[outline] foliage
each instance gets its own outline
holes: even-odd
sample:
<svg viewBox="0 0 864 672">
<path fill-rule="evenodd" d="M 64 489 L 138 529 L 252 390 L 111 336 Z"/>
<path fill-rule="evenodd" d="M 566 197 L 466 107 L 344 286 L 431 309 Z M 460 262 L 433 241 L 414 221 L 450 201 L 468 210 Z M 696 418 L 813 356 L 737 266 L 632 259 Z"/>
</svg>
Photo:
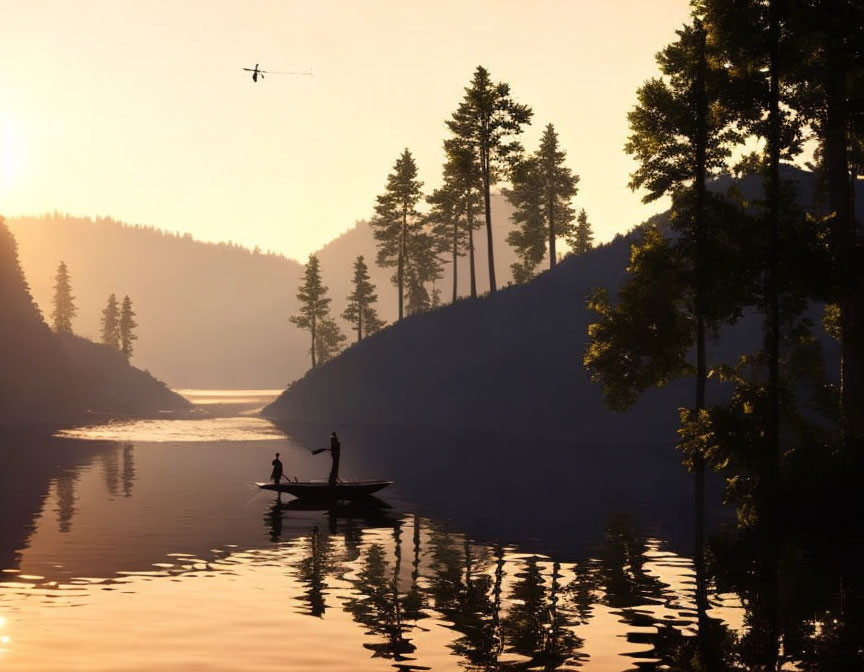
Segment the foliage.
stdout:
<svg viewBox="0 0 864 672">
<path fill-rule="evenodd" d="M 330 316 L 325 316 L 318 322 L 315 334 L 315 347 L 317 360 L 317 364 L 322 364 L 330 360 L 339 353 L 346 338 L 335 321 Z"/>
<path fill-rule="evenodd" d="M 520 162 L 512 173 L 512 189 L 505 193 L 514 207 L 513 220 L 517 228 L 508 235 L 508 242 L 516 249 L 521 261 L 513 265 L 514 277 L 533 276 L 533 268 L 539 264 L 548 248 L 550 268 L 555 266 L 557 259 L 555 242 L 560 237 L 570 237 L 574 232 L 573 220 L 575 215 L 570 202 L 577 192 L 578 176 L 565 166 L 566 152 L 560 148 L 558 138 L 553 125 L 549 124 L 546 128 L 539 149 L 531 157 Z"/>
<path fill-rule="evenodd" d="M 432 207 L 429 217 L 435 233 L 439 238 L 442 251 L 448 250 L 452 253 L 453 275 L 453 302 L 458 296 L 457 257 L 467 253 L 470 258 L 469 268 L 470 276 L 470 296 L 476 298 L 476 279 L 474 257 L 473 233 L 482 225 L 482 220 L 474 218 L 484 211 L 482 171 L 477 157 L 470 145 L 454 137 L 444 141 L 446 159 L 443 170 L 444 185 L 427 199 Z"/>
<path fill-rule="evenodd" d="M 72 333 L 71 321 L 77 314 L 77 309 L 72 292 L 70 278 L 67 266 L 62 260 L 59 265 L 55 279 L 52 318 L 54 331 L 58 333 Z"/>
<path fill-rule="evenodd" d="M 677 256 L 681 253 L 655 228 L 647 228 L 641 244 L 632 246 L 627 282 L 620 288 L 617 305 L 610 304 L 607 290 L 597 289 L 588 301 L 588 308 L 598 314 L 598 320 L 588 326 L 589 343 L 584 356 L 584 363 L 594 381 L 603 385 L 605 399 L 610 408 L 623 411 L 631 405 L 639 394 L 650 387 L 661 386 L 676 378 L 692 373 L 693 369 L 685 359 L 693 338 L 692 316 L 679 309 L 687 294 Z"/>
<path fill-rule="evenodd" d="M 404 316 L 404 299 L 408 293 L 408 312 L 421 312 L 428 303 L 428 297 L 424 304 L 425 283 L 440 276 L 440 264 L 437 259 L 434 238 L 424 231 L 424 221 L 416 207 L 422 197 L 422 184 L 417 178 L 417 167 L 409 150 L 405 149 L 394 165 L 393 170 L 388 177 L 385 192 L 377 197 L 374 215 L 370 222 L 378 245 L 377 261 L 380 266 L 397 268 L 392 279 L 397 288 L 399 320 Z"/>
<path fill-rule="evenodd" d="M 322 362 L 333 357 L 338 351 L 340 343 L 345 340 L 338 327 L 331 319 L 329 305 L 331 300 L 327 295 L 327 287 L 323 285 L 320 272 L 320 264 L 316 255 L 311 254 L 305 268 L 303 281 L 298 290 L 297 297 L 300 305 L 298 314 L 291 317 L 290 321 L 300 328 L 308 330 L 311 336 L 310 355 L 313 368 Z"/>
<path fill-rule="evenodd" d="M 590 223 L 588 220 L 586 212 L 583 207 L 579 212 L 576 219 L 576 223 L 571 232 L 566 238 L 568 244 L 570 248 L 570 253 L 577 256 L 585 253 L 589 251 L 593 248 L 593 242 L 594 234 Z"/>
<path fill-rule="evenodd" d="M 111 293 L 102 314 L 101 342 L 104 344 L 119 350 L 121 346 L 120 321 L 120 315 L 118 302 L 115 294 Z"/>
<path fill-rule="evenodd" d="M 454 149 L 458 147 L 475 157 L 479 165 L 482 179 L 487 237 L 489 241 L 488 255 L 490 283 L 490 291 L 494 293 L 497 289 L 494 268 L 494 255 L 491 239 L 490 189 L 521 155 L 522 147 L 513 137 L 521 134 L 523 126 L 529 124 L 533 113 L 528 106 L 516 103 L 511 96 L 509 84 L 492 82 L 488 71 L 483 66 L 478 66 L 473 76 L 471 85 L 465 89 L 465 97 L 446 124 L 454 137 L 449 141 Z"/>
<path fill-rule="evenodd" d="M 132 302 L 128 295 L 124 297 L 120 313 L 119 324 L 121 351 L 127 359 L 131 358 L 133 351 L 133 342 L 139 338 L 135 332 L 138 323 L 134 319 L 136 315 L 132 308 Z"/>
<path fill-rule="evenodd" d="M 377 295 L 375 291 L 375 287 L 369 280 L 368 268 L 362 255 L 357 257 L 354 264 L 353 291 L 348 297 L 348 303 L 342 314 L 343 318 L 353 325 L 356 332 L 358 342 L 381 329 L 385 323 L 378 316 L 374 306 L 377 301 Z"/>
</svg>

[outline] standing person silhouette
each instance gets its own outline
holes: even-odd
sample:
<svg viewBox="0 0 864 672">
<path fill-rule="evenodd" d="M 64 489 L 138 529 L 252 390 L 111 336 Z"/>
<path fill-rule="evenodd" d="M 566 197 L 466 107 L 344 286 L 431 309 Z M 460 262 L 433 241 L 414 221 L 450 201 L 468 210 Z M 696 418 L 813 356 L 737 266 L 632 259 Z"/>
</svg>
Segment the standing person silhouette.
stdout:
<svg viewBox="0 0 864 672">
<path fill-rule="evenodd" d="M 274 484 L 278 490 L 279 483 L 282 477 L 283 473 L 283 465 L 280 459 L 279 460 L 280 452 L 275 452 L 275 458 L 272 462 L 273 468 L 271 474 Z"/>
<path fill-rule="evenodd" d="M 336 485 L 338 481 L 339 463 L 340 459 L 341 445 L 335 432 L 335 431 L 331 433 L 330 442 L 330 449 L 332 460 L 332 464 L 328 482 L 332 486 Z"/>
</svg>

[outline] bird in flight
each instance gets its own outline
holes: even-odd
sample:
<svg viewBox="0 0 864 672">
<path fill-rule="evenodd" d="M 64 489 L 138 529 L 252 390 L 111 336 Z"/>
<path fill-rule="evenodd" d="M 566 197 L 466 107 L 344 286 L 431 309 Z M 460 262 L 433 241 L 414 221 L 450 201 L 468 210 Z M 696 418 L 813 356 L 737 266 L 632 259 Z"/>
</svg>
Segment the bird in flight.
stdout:
<svg viewBox="0 0 864 672">
<path fill-rule="evenodd" d="M 288 75 L 297 75 L 312 76 L 311 70 L 307 72 L 291 72 L 269 71 L 261 70 L 257 62 L 254 68 L 241 68 L 245 71 L 251 72 L 253 82 L 257 82 L 259 78 L 263 79 L 265 74 Z"/>
</svg>

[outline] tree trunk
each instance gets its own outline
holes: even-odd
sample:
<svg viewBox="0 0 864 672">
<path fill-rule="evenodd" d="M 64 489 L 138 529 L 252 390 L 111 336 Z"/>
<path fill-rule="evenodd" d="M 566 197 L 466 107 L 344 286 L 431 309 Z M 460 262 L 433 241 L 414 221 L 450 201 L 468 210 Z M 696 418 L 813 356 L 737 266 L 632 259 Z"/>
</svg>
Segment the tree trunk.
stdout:
<svg viewBox="0 0 864 672">
<path fill-rule="evenodd" d="M 357 341 L 358 343 L 362 341 L 362 323 L 364 311 L 364 307 L 362 302 L 358 301 L 358 307 L 357 330 Z"/>
<path fill-rule="evenodd" d="M 403 293 L 404 273 L 406 242 L 407 214 L 403 211 L 403 218 L 400 233 L 397 276 L 398 292 L 398 319 L 400 322 L 403 318 Z"/>
<path fill-rule="evenodd" d="M 453 258 L 452 262 L 453 266 L 453 280 L 452 303 L 455 303 L 458 297 L 457 281 L 458 279 L 457 267 L 458 255 L 458 245 L 459 223 L 458 217 L 456 217 L 454 221 L 453 250 Z"/>
<path fill-rule="evenodd" d="M 469 242 L 469 261 L 470 283 L 470 294 L 471 298 L 477 298 L 474 248 L 473 235 L 474 228 L 473 223 L 473 213 L 469 202 L 467 209 L 468 230 Z"/>
<path fill-rule="evenodd" d="M 311 346 L 311 354 L 312 366 L 313 370 L 317 366 L 316 359 L 316 340 L 317 330 L 316 319 L 313 314 L 311 321 L 311 337 L 312 341 Z"/>
<path fill-rule="evenodd" d="M 487 235 L 488 253 L 490 293 L 495 293 L 497 289 L 495 274 L 491 214 L 489 149 L 484 140 L 484 145 L 481 149 L 481 165 L 483 174 L 484 192 L 485 218 Z"/>
<path fill-rule="evenodd" d="M 769 87 L 768 116 L 769 128 L 767 141 L 769 158 L 769 171 L 766 189 L 768 204 L 768 253 L 766 278 L 767 308 L 768 312 L 765 339 L 765 345 L 769 371 L 768 382 L 769 410 L 767 434 L 772 464 L 768 475 L 773 491 L 780 483 L 780 405 L 779 401 L 780 389 L 779 356 L 780 342 L 778 268 L 779 262 L 779 174 L 780 148 L 779 69 L 779 25 L 777 0 L 769 0 Z M 768 493 L 773 499 L 777 492 Z"/>
<path fill-rule="evenodd" d="M 550 269 L 555 268 L 557 262 L 556 253 L 556 242 L 554 203 L 554 195 L 550 194 L 548 201 L 548 211 L 549 243 L 550 265 Z"/>
<path fill-rule="evenodd" d="M 707 233 L 706 192 L 707 117 L 708 109 L 707 96 L 705 88 L 705 77 L 707 66 L 705 51 L 705 33 L 700 31 L 699 65 L 695 83 L 697 104 L 695 149 L 696 159 L 694 186 L 696 195 L 694 219 L 696 240 L 694 310 L 696 318 L 696 412 L 700 413 L 705 407 L 707 368 L 705 342 L 705 264 L 706 258 L 705 241 Z M 701 557 L 703 551 L 705 458 L 700 452 L 694 457 L 695 485 L 695 528 L 694 541 L 696 549 L 696 557 Z"/>
<path fill-rule="evenodd" d="M 855 438 L 861 436 L 862 420 L 860 411 L 864 404 L 862 393 L 864 373 L 862 369 L 859 304 L 861 299 L 860 269 L 856 269 L 857 234 L 854 213 L 854 183 L 850 181 L 848 145 L 847 65 L 844 57 L 840 23 L 845 12 L 845 0 L 826 0 L 824 7 L 827 18 L 825 45 L 826 63 L 824 86 L 826 94 L 826 111 L 824 141 L 829 193 L 829 205 L 832 215 L 831 227 L 834 251 L 840 283 L 839 300 L 841 311 L 841 362 L 840 379 L 842 427 L 847 455 Z"/>
</svg>

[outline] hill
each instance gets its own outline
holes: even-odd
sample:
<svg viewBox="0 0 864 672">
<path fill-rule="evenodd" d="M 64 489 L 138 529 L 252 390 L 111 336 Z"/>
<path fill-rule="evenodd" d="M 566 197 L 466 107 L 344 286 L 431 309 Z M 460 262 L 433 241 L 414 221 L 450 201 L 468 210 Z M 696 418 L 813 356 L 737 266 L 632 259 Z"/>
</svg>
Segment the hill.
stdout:
<svg viewBox="0 0 864 672">
<path fill-rule="evenodd" d="M 131 296 L 138 316 L 139 336 L 133 361 L 176 388 L 280 388 L 304 374 L 309 364 L 307 335 L 288 322 L 297 309 L 296 294 L 303 265 L 280 255 L 262 253 L 230 244 L 212 244 L 142 226 L 132 226 L 107 218 L 95 219 L 56 215 L 10 218 L 9 225 L 19 242 L 22 267 L 30 281 L 34 298 L 46 314 L 50 311 L 55 273 L 61 259 L 68 264 L 79 313 L 73 324 L 74 331 L 92 339 L 98 339 L 102 311 L 109 293 Z M 367 223 L 362 221 L 318 251 L 325 283 L 330 289 L 333 311 L 339 317 L 348 296 L 356 255 L 364 254 L 379 295 L 379 314 L 390 323 L 396 318 L 396 291 L 389 279 L 393 271 L 375 266 L 376 242 Z M 496 269 L 501 284 L 508 282 L 514 255 L 504 239 L 511 228 L 509 203 L 498 194 L 493 205 Z M 475 232 L 478 291 L 488 291 L 485 230 Z M 449 301 L 453 289 L 449 263 L 439 286 L 444 301 Z M 460 294 L 468 294 L 468 263 L 465 257 L 459 262 Z M 341 324 L 350 337 L 350 326 Z"/>
<path fill-rule="evenodd" d="M 594 286 L 616 287 L 623 277 L 629 255 L 629 240 L 622 237 L 583 256 L 566 258 L 554 271 L 546 271 L 529 284 L 509 287 L 476 301 L 464 300 L 430 313 L 410 318 L 348 349 L 340 357 L 305 375 L 264 411 L 267 416 L 283 422 L 311 422 L 336 425 L 371 424 L 502 432 L 531 432 L 559 436 L 574 435 L 589 443 L 626 441 L 637 426 L 641 436 L 674 438 L 677 416 L 675 399 L 683 399 L 689 388 L 680 385 L 647 394 L 622 423 L 621 417 L 605 410 L 599 391 L 587 378 L 580 362 L 589 317 L 584 307 L 585 297 Z"/>
<path fill-rule="evenodd" d="M 119 351 L 70 335 L 58 336 L 48 328 L 31 296 L 18 260 L 15 238 L 0 218 L 0 371 L 0 425 L 55 424 L 79 419 L 92 412 L 116 414 L 152 414 L 162 410 L 186 410 L 190 405 L 149 374 L 131 367 Z"/>
<path fill-rule="evenodd" d="M 565 437 L 590 445 L 668 443 L 676 441 L 677 408 L 692 402 L 692 382 L 682 380 L 664 389 L 648 391 L 625 416 L 606 410 L 599 387 L 590 382 L 581 363 L 590 316 L 584 303 L 592 287 L 605 286 L 613 296 L 625 275 L 630 246 L 639 230 L 578 257 L 567 258 L 552 271 L 545 272 L 526 285 L 509 287 L 477 301 L 464 301 L 406 320 L 345 351 L 340 357 L 307 374 L 264 410 L 267 416 L 291 426 L 301 422 L 334 426 L 371 425 L 502 432 Z M 709 344 L 709 357 L 731 362 L 741 353 L 753 350 L 761 341 L 762 315 L 753 313 L 725 332 L 719 344 Z M 785 176 L 798 182 L 802 204 L 812 205 L 815 182 L 812 175 L 788 168 Z M 736 184 L 743 194 L 757 196 L 761 188 L 754 178 Z M 733 184 L 726 178 L 717 180 L 713 188 L 723 191 Z M 832 343 L 828 358 L 837 357 L 836 344 Z M 666 214 L 655 217 L 662 227 Z"/>
<path fill-rule="evenodd" d="M 23 217 L 10 220 L 10 226 L 19 240 L 22 265 L 31 283 L 35 299 L 46 313 L 50 311 L 55 273 L 60 260 L 67 262 L 79 312 L 72 329 L 86 337 L 98 339 L 101 315 L 109 294 L 130 295 L 137 315 L 139 339 L 132 360 L 176 388 L 212 388 L 281 387 L 305 370 L 306 337 L 287 321 L 296 308 L 296 285 L 303 268 L 292 260 L 227 244 L 210 244 L 144 227 L 129 226 L 113 220 L 52 215 L 40 217 Z"/>
</svg>

